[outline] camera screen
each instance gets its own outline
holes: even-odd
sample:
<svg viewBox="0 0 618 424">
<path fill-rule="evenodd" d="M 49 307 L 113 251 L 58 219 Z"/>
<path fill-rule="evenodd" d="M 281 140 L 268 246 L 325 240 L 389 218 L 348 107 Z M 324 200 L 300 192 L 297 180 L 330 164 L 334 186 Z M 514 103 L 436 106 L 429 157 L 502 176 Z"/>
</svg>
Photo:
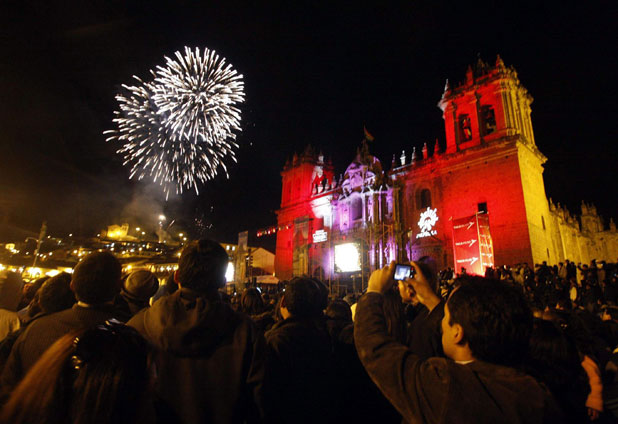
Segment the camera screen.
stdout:
<svg viewBox="0 0 618 424">
<path fill-rule="evenodd" d="M 394 275 L 394 279 L 400 281 L 400 280 L 404 280 L 410 278 L 411 272 L 411 265 L 396 264 L 395 269 Z"/>
</svg>

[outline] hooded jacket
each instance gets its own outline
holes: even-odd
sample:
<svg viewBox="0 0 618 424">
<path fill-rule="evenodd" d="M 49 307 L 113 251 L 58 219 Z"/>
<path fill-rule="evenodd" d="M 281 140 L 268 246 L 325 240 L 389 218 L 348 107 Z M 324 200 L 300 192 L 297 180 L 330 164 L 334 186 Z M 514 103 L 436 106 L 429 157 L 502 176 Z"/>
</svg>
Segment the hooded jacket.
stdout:
<svg viewBox="0 0 618 424">
<path fill-rule="evenodd" d="M 184 288 L 157 301 L 151 307 L 141 311 L 129 321 L 128 325 L 135 327 L 155 348 L 156 381 L 155 385 L 157 393 L 185 423 L 228 423 L 255 422 L 263 420 L 264 341 L 249 318 L 237 313 L 227 304 L 221 302 L 216 292 L 209 295 L 199 294 L 189 289 Z"/>
</svg>

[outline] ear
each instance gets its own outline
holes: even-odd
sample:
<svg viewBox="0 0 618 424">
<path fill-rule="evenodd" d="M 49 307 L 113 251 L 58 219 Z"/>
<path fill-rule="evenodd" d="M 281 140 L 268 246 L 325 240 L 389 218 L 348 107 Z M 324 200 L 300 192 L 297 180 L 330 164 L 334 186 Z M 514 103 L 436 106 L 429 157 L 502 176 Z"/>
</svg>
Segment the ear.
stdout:
<svg viewBox="0 0 618 424">
<path fill-rule="evenodd" d="M 281 299 L 280 303 L 280 307 L 287 308 L 286 302 L 285 300 L 285 296 L 282 296 Z"/>
<path fill-rule="evenodd" d="M 181 286 L 181 285 L 178 278 L 178 270 L 175 270 L 173 276 L 174 274 L 174 281 L 180 288 Z"/>
<path fill-rule="evenodd" d="M 454 343 L 459 345 L 464 343 L 464 332 L 463 327 L 459 324 L 455 323 L 452 327 L 452 333 L 453 341 Z"/>
</svg>

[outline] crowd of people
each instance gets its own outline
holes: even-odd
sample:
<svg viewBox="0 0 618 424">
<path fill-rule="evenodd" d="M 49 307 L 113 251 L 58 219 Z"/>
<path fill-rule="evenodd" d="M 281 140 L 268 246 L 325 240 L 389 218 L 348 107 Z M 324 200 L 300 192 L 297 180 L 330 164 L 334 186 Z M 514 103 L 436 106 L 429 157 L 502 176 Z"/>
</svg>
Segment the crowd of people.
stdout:
<svg viewBox="0 0 618 424">
<path fill-rule="evenodd" d="M 83 258 L 72 274 L 61 274 L 24 285 L 18 275 L 7 273 L 0 281 L 0 423 L 331 423 L 353 422 L 474 423 L 610 423 L 618 420 L 618 292 L 616 264 L 600 263 L 526 266 L 488 268 L 484 278 L 446 270 L 437 273 L 428 261 L 412 262 L 414 278 L 394 281 L 394 263 L 373 272 L 363 296 L 332 297 L 323 282 L 307 277 L 292 278 L 278 292 L 265 293 L 250 287 L 231 297 L 223 293 L 228 258 L 225 250 L 215 241 L 201 240 L 188 243 L 180 257 L 177 271 L 161 285 L 152 272 L 141 270 L 122 276 L 120 262 L 109 252 L 97 252 Z"/>
</svg>

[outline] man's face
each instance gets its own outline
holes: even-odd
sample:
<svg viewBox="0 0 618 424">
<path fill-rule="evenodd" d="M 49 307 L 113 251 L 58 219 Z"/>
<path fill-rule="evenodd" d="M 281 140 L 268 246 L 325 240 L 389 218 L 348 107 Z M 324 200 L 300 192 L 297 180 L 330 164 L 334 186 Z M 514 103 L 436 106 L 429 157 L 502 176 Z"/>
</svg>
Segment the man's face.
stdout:
<svg viewBox="0 0 618 424">
<path fill-rule="evenodd" d="M 453 359 L 455 346 L 456 344 L 454 335 L 455 331 L 454 326 L 449 323 L 451 318 L 449 310 L 447 303 L 444 307 L 445 312 L 441 323 L 442 343 L 443 350 L 446 356 Z"/>
</svg>

